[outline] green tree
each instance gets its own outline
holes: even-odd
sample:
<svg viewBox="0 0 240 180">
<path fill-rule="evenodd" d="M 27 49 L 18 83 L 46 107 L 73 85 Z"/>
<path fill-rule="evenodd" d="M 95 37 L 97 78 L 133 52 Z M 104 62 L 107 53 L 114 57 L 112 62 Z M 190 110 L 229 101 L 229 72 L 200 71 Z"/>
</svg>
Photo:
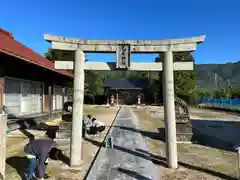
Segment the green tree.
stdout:
<svg viewBox="0 0 240 180">
<path fill-rule="evenodd" d="M 102 80 L 98 74 L 97 72 L 89 71 L 85 71 L 85 85 L 84 83 L 85 90 L 85 94 L 95 95 L 99 95 L 103 94 L 103 85 Z M 74 53 L 69 51 L 61 51 L 50 49 L 43 55 L 49 60 L 52 61 L 58 60 L 61 61 L 74 61 L 74 57 L 75 57 Z M 73 70 L 68 70 L 68 71 L 73 73 Z M 72 92 L 72 90 L 69 90 L 69 92 Z M 86 60 L 87 62 L 87 59 Z"/>
<path fill-rule="evenodd" d="M 102 95 L 104 91 L 103 87 L 103 83 L 101 77 L 98 75 L 99 74 L 93 71 L 86 71 L 85 74 L 85 93 L 88 94 L 92 94 L 93 96 Z"/>
<path fill-rule="evenodd" d="M 231 97 L 234 98 L 240 98 L 240 90 L 236 88 L 231 88 Z"/>
<path fill-rule="evenodd" d="M 221 88 L 223 89 L 216 90 L 214 96 L 214 98 L 226 98 L 228 93 L 225 88 Z"/>
<path fill-rule="evenodd" d="M 44 52 L 44 57 L 49 60 L 53 62 L 56 61 L 74 61 L 74 56 L 75 58 L 74 52 L 68 51 L 63 51 L 51 49 L 47 49 L 49 50 L 45 53 Z M 65 70 L 71 73 L 73 73 L 73 70 Z"/>
<path fill-rule="evenodd" d="M 174 77 L 175 87 L 174 85 L 176 96 L 182 98 L 188 102 L 189 102 L 193 95 L 194 95 L 194 91 L 196 83 L 196 78 L 195 65 L 193 71 L 174 71 Z M 194 62 L 194 58 L 190 52 L 176 52 L 178 53 L 173 53 L 173 62 L 180 62 L 178 61 L 187 62 Z M 154 60 L 157 62 L 163 62 L 164 58 L 164 54 L 162 53 Z M 159 81 L 162 85 L 162 79 L 163 75 L 162 72 L 159 72 Z"/>
<path fill-rule="evenodd" d="M 74 52 L 68 51 L 63 51 L 51 49 L 47 49 L 49 50 L 45 53 L 44 52 L 44 57 L 51 61 L 74 61 L 75 56 Z"/>
</svg>

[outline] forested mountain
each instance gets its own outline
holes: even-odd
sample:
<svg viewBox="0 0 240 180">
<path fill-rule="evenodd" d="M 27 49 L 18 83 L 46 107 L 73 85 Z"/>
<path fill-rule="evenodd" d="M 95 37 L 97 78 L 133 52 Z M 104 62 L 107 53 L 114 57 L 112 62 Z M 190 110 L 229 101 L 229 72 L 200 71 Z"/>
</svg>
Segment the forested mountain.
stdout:
<svg viewBox="0 0 240 180">
<path fill-rule="evenodd" d="M 236 62 L 223 64 L 200 64 L 196 65 L 197 86 L 197 87 L 206 88 L 216 87 L 219 88 L 228 87 L 226 86 L 239 87 L 240 89 L 240 61 Z"/>
</svg>

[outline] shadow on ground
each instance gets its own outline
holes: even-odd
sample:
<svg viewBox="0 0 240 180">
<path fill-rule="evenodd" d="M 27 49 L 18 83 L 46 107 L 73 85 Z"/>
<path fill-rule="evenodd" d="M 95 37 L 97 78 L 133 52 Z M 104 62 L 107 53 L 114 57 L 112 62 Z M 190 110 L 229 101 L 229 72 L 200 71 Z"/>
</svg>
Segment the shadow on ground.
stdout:
<svg viewBox="0 0 240 180">
<path fill-rule="evenodd" d="M 125 169 L 119 167 L 119 168 L 116 169 L 117 171 L 125 174 L 131 177 L 133 177 L 138 180 L 151 180 L 151 179 L 141 175 L 138 173 L 137 172 Z"/>
<path fill-rule="evenodd" d="M 16 156 L 11 156 L 13 157 L 9 157 L 6 161 L 6 163 L 14 169 L 16 170 L 16 171 L 23 180 L 24 178 L 24 173 L 25 173 L 28 166 L 28 159 L 26 157 Z M 71 164 L 68 162 L 70 162 L 68 157 L 62 153 L 62 151 L 56 148 L 55 154 L 50 154 L 50 157 L 51 159 L 61 161 L 67 165 Z"/>
<path fill-rule="evenodd" d="M 70 161 L 69 157 L 65 155 L 62 151 L 63 150 L 61 150 L 57 148 L 52 148 L 49 154 L 49 158 L 51 158 L 51 159 L 56 161 L 60 161 L 69 166 L 70 165 Z"/>
<path fill-rule="evenodd" d="M 119 128 L 123 130 L 130 131 L 138 133 L 141 133 L 143 136 L 148 137 L 152 139 L 159 140 L 164 140 L 164 131 L 162 132 L 163 131 L 155 132 L 144 131 L 137 129 L 133 128 L 124 126 L 114 126 L 115 128 Z"/>
<path fill-rule="evenodd" d="M 9 157 L 6 161 L 7 164 L 16 170 L 20 177 L 23 178 L 23 176 L 26 171 L 26 169 L 28 165 L 28 161 L 26 157 L 16 156 L 12 156 L 14 157 Z"/>
<path fill-rule="evenodd" d="M 214 120 L 191 120 L 192 124 L 193 132 L 192 142 L 200 144 L 206 146 L 220 149 L 229 151 L 233 151 L 234 150 L 234 146 L 239 145 L 240 145 L 240 121 L 234 121 Z"/>
<path fill-rule="evenodd" d="M 151 160 L 154 164 L 162 166 L 167 168 L 166 158 L 156 155 L 153 154 L 140 149 L 136 149 L 136 151 L 135 151 L 118 146 L 114 146 L 114 149 L 128 153 L 148 160 Z M 194 170 L 202 172 L 218 177 L 222 179 L 233 180 L 237 180 L 237 178 L 229 176 L 220 172 L 218 172 L 204 168 L 191 165 L 183 162 L 179 162 L 179 165 L 188 169 Z M 89 142 L 90 142 L 95 145 L 100 147 L 104 145 L 100 142 L 90 139 L 84 139 Z M 136 174 L 135 172 L 128 172 L 130 171 L 123 169 L 121 169 L 119 170 L 126 174 L 132 176 L 136 175 L 138 177 L 139 177 L 139 180 L 142 178 L 138 176 Z M 149 180 L 144 177 L 144 178 L 142 179 Z"/>
<path fill-rule="evenodd" d="M 193 143 L 205 146 L 224 150 L 229 151 L 234 151 L 234 147 L 238 145 L 240 146 L 240 121 L 234 121 L 212 120 L 192 120 L 190 125 L 188 126 L 192 126 L 192 129 L 193 135 L 191 140 Z M 155 140 L 165 141 L 165 128 L 158 128 L 158 132 L 149 132 L 123 126 L 114 126 L 123 130 L 130 131 L 138 133 L 141 133 L 143 136 L 148 137 Z"/>
<path fill-rule="evenodd" d="M 122 168 L 118 167 L 118 168 L 111 169 L 122 173 L 123 173 L 131 177 L 133 177 L 138 180 L 150 180 L 150 179 L 146 177 L 141 175 L 138 173 L 134 171 L 129 170 Z M 98 141 L 92 139 L 86 138 L 85 139 L 85 140 L 93 144 L 94 145 L 99 147 L 99 151 L 100 149 L 100 147 L 104 147 L 104 143 L 102 143 Z M 126 148 L 123 148 L 119 146 L 114 146 L 115 149 L 122 151 L 128 152 Z M 97 157 L 96 155 L 95 158 L 90 167 L 93 167 L 92 166 L 94 162 Z M 89 172 L 88 172 L 85 177 L 84 179 L 86 179 L 89 173 Z M 90 168 L 89 169 L 90 172 Z"/>
<path fill-rule="evenodd" d="M 233 180 L 237 180 L 237 178 L 229 176 L 220 172 L 218 172 L 204 168 L 200 167 L 194 166 L 193 165 L 182 162 L 178 162 L 180 166 L 184 167 L 188 169 L 194 170 L 206 173 L 222 179 Z M 145 154 L 145 155 L 149 155 L 151 158 L 153 163 L 159 165 L 166 167 L 167 167 L 167 165 L 166 161 L 167 161 L 165 157 L 163 157 L 156 155 L 153 154 L 142 150 L 140 149 L 136 149 L 137 152 L 141 152 Z"/>
</svg>

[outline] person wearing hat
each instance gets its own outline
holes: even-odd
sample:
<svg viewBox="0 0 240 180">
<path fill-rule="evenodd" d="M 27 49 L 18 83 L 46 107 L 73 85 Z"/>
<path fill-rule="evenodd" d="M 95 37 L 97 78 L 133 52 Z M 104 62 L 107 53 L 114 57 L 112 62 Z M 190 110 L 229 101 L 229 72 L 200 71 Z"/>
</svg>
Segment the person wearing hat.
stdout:
<svg viewBox="0 0 240 180">
<path fill-rule="evenodd" d="M 45 172 L 45 163 L 49 156 L 50 151 L 54 148 L 56 147 L 56 142 L 50 139 L 38 139 L 34 140 L 31 140 L 24 148 L 24 152 L 28 160 L 28 167 L 26 175 L 26 179 L 29 180 L 33 178 L 35 171 L 36 169 L 38 173 L 37 176 L 39 179 L 40 180 L 44 180 Z"/>
</svg>

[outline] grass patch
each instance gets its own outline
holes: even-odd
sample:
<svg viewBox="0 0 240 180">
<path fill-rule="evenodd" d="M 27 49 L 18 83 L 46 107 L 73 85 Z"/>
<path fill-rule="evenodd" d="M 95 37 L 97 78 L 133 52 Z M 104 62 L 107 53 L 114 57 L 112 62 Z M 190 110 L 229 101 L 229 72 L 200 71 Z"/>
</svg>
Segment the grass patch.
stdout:
<svg viewBox="0 0 240 180">
<path fill-rule="evenodd" d="M 178 144 L 178 157 L 180 168 L 176 170 L 172 170 L 166 169 L 164 174 L 161 179 L 166 180 L 171 180 L 176 179 L 180 180 L 187 179 L 191 180 L 202 179 L 207 179 L 211 180 L 220 179 L 226 179 L 230 180 L 232 179 L 236 179 L 237 171 L 237 157 L 236 153 L 194 144 Z M 154 132 L 158 132 L 158 128 L 164 128 L 164 123 L 163 119 L 151 114 L 148 109 L 136 109 L 134 111 L 139 118 L 140 128 L 144 131 Z M 165 146 L 165 142 L 149 137 L 143 135 L 148 144 L 149 151 L 153 158 L 155 163 L 160 167 L 161 166 L 166 165 Z"/>
<path fill-rule="evenodd" d="M 217 116 L 216 113 L 210 112 L 207 111 L 206 113 L 194 112 L 194 116 L 195 115 L 201 118 L 200 120 L 215 119 L 217 119 L 215 118 L 221 115 L 218 114 Z M 223 119 L 225 118 L 224 116 Z"/>
</svg>

